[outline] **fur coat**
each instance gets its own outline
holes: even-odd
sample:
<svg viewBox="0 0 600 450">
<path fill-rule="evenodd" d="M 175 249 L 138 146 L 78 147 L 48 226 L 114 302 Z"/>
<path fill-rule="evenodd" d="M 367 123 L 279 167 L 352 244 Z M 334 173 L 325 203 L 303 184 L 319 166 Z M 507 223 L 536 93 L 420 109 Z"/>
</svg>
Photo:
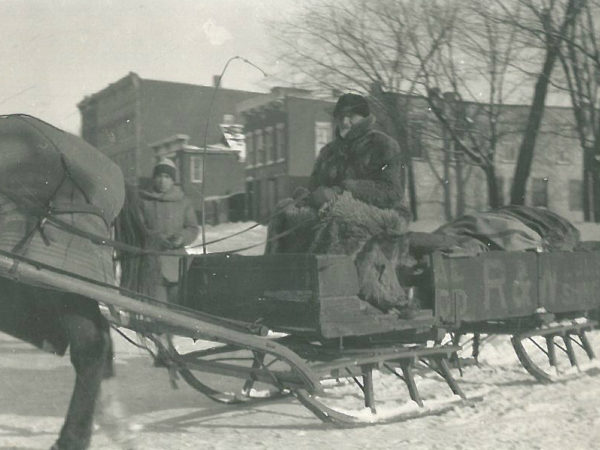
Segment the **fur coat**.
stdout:
<svg viewBox="0 0 600 450">
<path fill-rule="evenodd" d="M 374 116 L 368 116 L 353 126 L 343 138 L 336 131 L 337 137 L 321 150 L 310 178 L 309 187 L 313 192 L 322 187 L 332 188 L 337 194 L 318 209 L 310 206 L 310 202 L 283 200 L 278 206 L 280 211 L 269 224 L 266 253 L 283 253 L 345 254 L 352 257 L 357 269 L 361 298 L 384 310 L 397 306 L 405 306 L 409 300 L 398 279 L 398 272 L 408 254 L 408 244 L 405 237 L 407 231 L 409 214 L 403 201 L 405 172 L 404 158 L 396 141 L 384 133 L 374 130 Z"/>
<path fill-rule="evenodd" d="M 350 192 L 355 199 L 379 208 L 405 210 L 403 199 L 405 180 L 405 159 L 396 141 L 388 135 L 374 129 L 375 120 L 373 116 L 369 116 L 353 126 L 343 139 L 336 130 L 337 137 L 320 151 L 310 178 L 309 187 L 312 191 L 321 186 L 334 187 Z"/>
</svg>

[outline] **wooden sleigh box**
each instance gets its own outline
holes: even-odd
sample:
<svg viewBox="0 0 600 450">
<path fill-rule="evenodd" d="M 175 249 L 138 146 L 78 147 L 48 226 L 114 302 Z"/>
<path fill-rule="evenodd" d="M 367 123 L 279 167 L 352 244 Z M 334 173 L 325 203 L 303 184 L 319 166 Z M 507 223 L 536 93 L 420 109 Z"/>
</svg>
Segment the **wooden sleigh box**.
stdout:
<svg viewBox="0 0 600 450">
<path fill-rule="evenodd" d="M 216 315 L 247 322 L 264 324 L 272 330 L 328 338 L 377 334 L 431 326 L 433 322 L 431 312 L 411 320 L 400 320 L 396 315 L 384 313 L 358 297 L 359 290 L 355 265 L 349 257 L 340 255 L 284 254 L 254 256 L 228 255 L 219 254 L 194 257 L 185 281 L 185 306 Z"/>
</svg>

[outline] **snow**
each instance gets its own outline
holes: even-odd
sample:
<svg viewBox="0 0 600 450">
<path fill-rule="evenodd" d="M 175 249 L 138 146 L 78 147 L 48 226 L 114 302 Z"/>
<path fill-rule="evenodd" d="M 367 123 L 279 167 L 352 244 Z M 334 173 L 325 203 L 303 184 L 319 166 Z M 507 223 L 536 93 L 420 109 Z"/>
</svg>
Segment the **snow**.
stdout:
<svg viewBox="0 0 600 450">
<path fill-rule="evenodd" d="M 600 368 L 597 361 L 589 362 L 579 350 L 579 367 L 571 368 L 564 358 L 560 361 L 557 383 L 540 384 L 520 365 L 507 336 L 493 336 L 483 341 L 478 365 L 464 365 L 462 378 L 455 368 L 453 372 L 469 398 L 483 398 L 469 405 L 453 406 L 457 398 L 434 372 L 417 370 L 415 378 L 427 409 L 435 412 L 446 406 L 443 413 L 400 422 L 383 423 L 390 417 L 421 411 L 409 398 L 404 382 L 391 373 L 375 372 L 376 415 L 362 404 L 358 388 L 349 380 L 327 382 L 324 399 L 328 406 L 354 414 L 366 423 L 379 422 L 366 427 L 338 429 L 323 424 L 292 397 L 245 406 L 230 406 L 214 403 L 192 389 L 180 379 L 177 390 L 170 388 L 167 370 L 155 368 L 146 353 L 114 333 L 119 390 L 131 424 L 130 434 L 139 449 L 263 449 L 319 449 L 324 448 L 365 449 L 583 449 L 600 448 Z M 74 375 L 69 360 L 42 353 L 13 338 L 0 334 L 0 448 L 47 449 L 53 442 L 61 426 L 73 385 Z M 209 251 L 230 251 L 265 241 L 265 226 L 257 226 L 247 233 L 209 246 Z M 99 422 L 91 449 L 119 449 L 109 429 Z M 206 228 L 208 241 L 250 227 L 252 222 Z M 177 338 L 175 344 L 180 351 L 205 348 L 212 343 Z M 600 239 L 600 227 L 584 223 L 580 228 L 585 239 Z M 203 381 L 240 388 L 242 383 L 209 374 Z M 593 331 L 588 335 L 595 353 L 600 352 L 600 331 Z M 417 223 L 412 229 L 431 230 L 437 226 L 432 223 Z M 471 345 L 467 342 L 461 355 L 466 358 L 470 356 Z M 261 254 L 262 247 L 258 246 L 244 252 L 248 254 Z M 258 396 L 267 393 L 258 385 L 254 394 Z"/>
</svg>

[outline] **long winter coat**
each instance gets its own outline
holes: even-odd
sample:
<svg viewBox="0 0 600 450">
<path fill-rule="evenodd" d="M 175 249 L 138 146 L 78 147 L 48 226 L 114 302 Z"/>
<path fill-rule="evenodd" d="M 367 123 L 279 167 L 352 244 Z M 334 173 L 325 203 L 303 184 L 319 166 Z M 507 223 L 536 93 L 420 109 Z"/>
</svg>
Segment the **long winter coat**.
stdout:
<svg viewBox="0 0 600 450">
<path fill-rule="evenodd" d="M 374 116 L 368 116 L 350 129 L 346 136 L 342 138 L 338 132 L 336 138 L 321 150 L 310 178 L 310 189 L 314 190 L 320 186 L 337 187 L 350 192 L 354 198 L 374 206 L 385 209 L 396 209 L 406 214 L 403 198 L 405 181 L 405 169 L 404 158 L 397 142 L 389 136 L 374 129 Z"/>
<path fill-rule="evenodd" d="M 171 190 L 165 193 L 150 191 L 141 191 L 140 195 L 143 218 L 148 232 L 154 237 L 154 241 L 160 244 L 158 250 L 172 250 L 167 243 L 173 237 L 180 236 L 183 240 L 183 245 L 190 245 L 198 235 L 198 224 L 195 212 L 191 203 L 184 195 L 179 187 L 174 186 Z M 178 282 L 179 258 L 175 256 L 161 256 L 160 261 L 162 276 L 167 282 Z"/>
</svg>

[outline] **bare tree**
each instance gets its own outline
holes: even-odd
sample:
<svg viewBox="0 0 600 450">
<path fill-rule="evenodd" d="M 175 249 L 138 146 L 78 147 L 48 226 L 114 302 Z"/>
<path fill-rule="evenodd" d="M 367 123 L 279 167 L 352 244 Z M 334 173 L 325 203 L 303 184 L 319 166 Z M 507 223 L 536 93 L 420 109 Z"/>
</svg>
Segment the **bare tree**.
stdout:
<svg viewBox="0 0 600 450">
<path fill-rule="evenodd" d="M 600 4 L 596 1 L 590 0 L 583 6 L 581 15 L 570 24 L 566 31 L 565 45 L 559 55 L 564 75 L 564 83 L 558 87 L 568 92 L 573 110 L 577 134 L 584 152 L 583 163 L 583 186 L 582 193 L 584 220 L 600 221 L 600 180 L 598 176 L 600 153 L 600 116 L 598 112 L 600 108 L 600 36 L 597 29 L 598 25 L 596 21 L 600 12 Z"/>
<path fill-rule="evenodd" d="M 274 35 L 281 44 L 280 58 L 292 69 L 295 75 L 301 74 L 311 87 L 329 90 L 353 89 L 369 94 L 385 117 L 388 130 L 399 142 L 406 155 L 411 155 L 411 116 L 415 116 L 415 108 L 425 97 L 438 122 L 442 144 L 439 149 L 443 162 L 443 174 L 434 172 L 443 188 L 446 216 L 449 220 L 454 214 L 450 206 L 452 198 L 456 197 L 456 214 L 463 214 L 465 207 L 464 192 L 465 164 L 477 166 L 486 174 L 489 207 L 499 206 L 501 202 L 496 181 L 495 163 L 496 150 L 508 128 L 500 127 L 503 104 L 514 88 L 508 75 L 519 55 L 519 43 L 515 38 L 517 29 L 493 18 L 489 7 L 476 0 L 433 0 L 429 1 L 385 0 L 370 2 L 362 0 L 331 1 L 325 2 L 309 2 L 302 13 L 291 21 L 285 20 L 273 24 Z M 410 201 L 414 217 L 418 214 L 411 157 L 406 160 Z M 450 192 L 450 166 L 456 175 L 457 193 Z M 453 92 L 452 102 L 444 101 L 442 91 Z M 512 18 L 518 18 L 517 8 L 509 9 Z M 467 115 L 465 103 L 471 104 Z M 425 155 L 432 159 L 431 151 Z"/>
<path fill-rule="evenodd" d="M 587 0 L 515 0 L 527 14 L 515 17 L 513 11 L 509 10 L 503 0 L 495 0 L 495 4 L 504 12 L 500 20 L 520 30 L 526 40 L 534 45 L 538 42 L 544 53 L 541 69 L 537 74 L 532 101 L 519 150 L 511 192 L 511 204 L 524 204 L 525 200 L 526 186 L 532 164 L 536 140 L 541 124 L 545 108 L 545 103 L 555 64 L 558 58 L 568 30 L 574 24 L 584 5 Z"/>
<path fill-rule="evenodd" d="M 503 123 L 504 104 L 518 86 L 515 77 L 511 77 L 511 70 L 519 61 L 522 45 L 516 38 L 518 30 L 494 19 L 495 8 L 477 1 L 463 1 L 457 17 L 453 18 L 454 25 L 446 40 L 436 49 L 434 57 L 425 62 L 421 56 L 416 37 L 413 42 L 417 58 L 423 63 L 419 81 L 424 85 L 429 105 L 439 122 L 444 134 L 452 143 L 445 145 L 444 172 L 449 161 L 453 163 L 456 176 L 456 213 L 461 215 L 465 210 L 463 165 L 466 164 L 478 166 L 485 173 L 489 206 L 493 208 L 501 206 L 501 197 L 498 189 L 495 162 L 497 150 L 504 136 L 515 132 L 515 127 L 510 127 Z M 436 11 L 444 16 L 438 20 L 448 18 L 447 11 Z M 518 17 L 519 9 L 511 10 L 513 17 Z M 447 95 L 442 95 L 442 89 L 448 90 Z"/>
<path fill-rule="evenodd" d="M 411 130 L 410 117 L 415 115 L 414 107 L 425 98 L 440 127 L 442 172 L 436 174 L 444 189 L 446 217 L 452 217 L 451 200 L 456 198 L 456 213 L 461 214 L 465 208 L 464 190 L 466 165 L 479 167 L 485 173 L 489 207 L 497 207 L 501 203 L 496 176 L 496 154 L 506 133 L 523 132 L 511 194 L 511 203 L 522 204 L 551 76 L 567 31 L 574 23 L 586 0 L 497 0 L 491 5 L 475 0 L 382 0 L 375 2 L 364 0 L 320 0 L 306 3 L 302 13 L 289 20 L 277 21 L 271 29 L 281 45 L 280 59 L 311 87 L 323 90 L 355 90 L 369 95 L 386 118 L 388 132 L 396 138 L 407 156 L 411 155 Z M 505 103 L 515 88 L 515 67 L 526 70 L 530 67 L 520 59 L 523 53 L 530 59 L 541 58 L 541 70 L 536 73 L 532 104 L 523 130 L 507 125 L 502 116 Z M 409 196 L 413 215 L 418 216 L 412 161 L 408 156 L 406 160 Z M 453 171 L 457 192 L 453 194 L 448 178 Z M 444 98 L 443 92 L 451 92 L 452 96 Z"/>
<path fill-rule="evenodd" d="M 308 86 L 323 90 L 354 90 L 370 95 L 375 105 L 384 115 L 389 126 L 388 130 L 398 141 L 406 157 L 405 164 L 407 171 L 409 199 L 413 217 L 417 218 L 417 205 L 411 159 L 409 120 L 414 94 L 419 94 L 417 80 L 422 64 L 434 55 L 436 47 L 444 41 L 451 25 L 451 21 L 444 21 L 429 34 L 419 30 L 427 17 L 440 6 L 450 9 L 451 0 L 436 0 L 429 2 L 412 2 L 408 0 L 384 0 L 377 2 L 361 0 L 331 0 L 327 2 L 308 2 L 302 13 L 290 20 L 283 20 L 272 24 L 273 35 L 280 43 L 280 59 L 292 68 L 290 75 L 302 78 Z M 421 37 L 424 54 L 417 58 L 411 51 L 411 40 L 417 35 Z"/>
</svg>

